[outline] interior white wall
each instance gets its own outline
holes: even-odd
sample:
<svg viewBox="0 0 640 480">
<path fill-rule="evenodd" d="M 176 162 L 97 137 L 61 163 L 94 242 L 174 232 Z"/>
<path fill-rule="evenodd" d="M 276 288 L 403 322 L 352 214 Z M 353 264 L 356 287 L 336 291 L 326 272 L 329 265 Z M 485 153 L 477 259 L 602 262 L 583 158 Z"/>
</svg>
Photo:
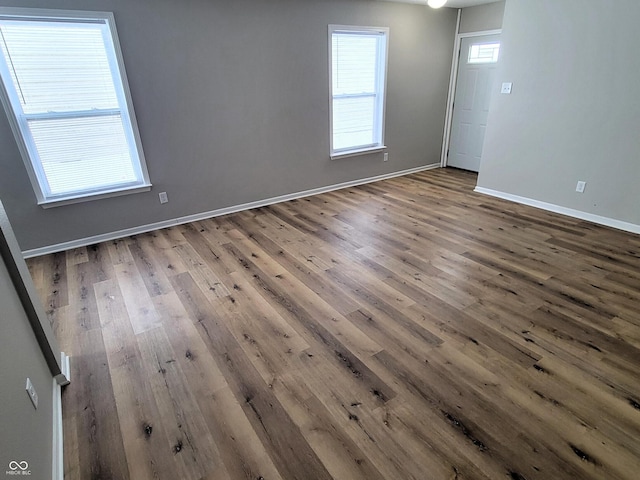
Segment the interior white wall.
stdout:
<svg viewBox="0 0 640 480">
<path fill-rule="evenodd" d="M 504 12 L 501 59 L 496 92 L 492 98 L 478 183 L 479 187 L 519 196 L 640 226 L 640 213 L 637 184 L 640 177 L 640 138 L 638 134 L 640 57 L 637 52 L 640 41 L 640 4 L 635 0 L 618 0 L 611 2 L 596 0 L 508 0 Z M 513 82 L 513 94 L 499 94 L 500 82 Z M 575 192 L 577 180 L 587 181 L 584 194 Z"/>
</svg>

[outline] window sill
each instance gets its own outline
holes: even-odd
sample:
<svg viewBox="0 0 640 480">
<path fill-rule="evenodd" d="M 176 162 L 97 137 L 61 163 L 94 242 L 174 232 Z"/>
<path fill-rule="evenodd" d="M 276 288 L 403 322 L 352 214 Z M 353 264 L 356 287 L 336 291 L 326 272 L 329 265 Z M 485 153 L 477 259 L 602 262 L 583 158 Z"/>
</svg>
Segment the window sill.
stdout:
<svg viewBox="0 0 640 480">
<path fill-rule="evenodd" d="M 348 157 L 357 156 L 379 152 L 386 150 L 387 146 L 384 145 L 362 149 L 357 150 L 353 150 L 342 152 L 338 152 L 330 155 L 331 160 L 339 159 Z"/>
<path fill-rule="evenodd" d="M 151 190 L 151 184 L 144 184 L 131 187 L 120 188 L 108 191 L 93 193 L 81 194 L 69 197 L 65 197 L 60 199 L 50 199 L 39 201 L 38 204 L 45 209 L 95 200 L 143 192 Z"/>
</svg>

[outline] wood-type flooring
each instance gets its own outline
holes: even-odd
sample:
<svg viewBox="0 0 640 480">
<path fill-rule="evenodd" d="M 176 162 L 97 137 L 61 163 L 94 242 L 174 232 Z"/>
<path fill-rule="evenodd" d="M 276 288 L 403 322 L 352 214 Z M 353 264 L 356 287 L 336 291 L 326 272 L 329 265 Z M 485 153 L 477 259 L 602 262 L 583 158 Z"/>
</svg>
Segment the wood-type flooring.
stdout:
<svg viewBox="0 0 640 480">
<path fill-rule="evenodd" d="M 489 480 L 640 479 L 640 236 L 473 193 L 476 176 L 464 171 L 437 169 L 31 259 L 30 270 L 63 350 L 71 356 L 72 383 L 63 391 L 65 475 L 66 480 L 128 479 L 237 480 Z"/>
</svg>

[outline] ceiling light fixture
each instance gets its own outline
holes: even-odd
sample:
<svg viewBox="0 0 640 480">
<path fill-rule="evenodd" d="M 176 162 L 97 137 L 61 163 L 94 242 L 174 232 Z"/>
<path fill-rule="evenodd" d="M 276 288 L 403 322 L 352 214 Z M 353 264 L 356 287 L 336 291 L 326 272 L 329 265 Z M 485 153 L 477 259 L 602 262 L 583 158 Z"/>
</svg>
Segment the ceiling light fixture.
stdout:
<svg viewBox="0 0 640 480">
<path fill-rule="evenodd" d="M 436 9 L 441 7 L 444 6 L 447 1 L 448 0 L 428 0 L 427 4 L 432 8 Z"/>
</svg>

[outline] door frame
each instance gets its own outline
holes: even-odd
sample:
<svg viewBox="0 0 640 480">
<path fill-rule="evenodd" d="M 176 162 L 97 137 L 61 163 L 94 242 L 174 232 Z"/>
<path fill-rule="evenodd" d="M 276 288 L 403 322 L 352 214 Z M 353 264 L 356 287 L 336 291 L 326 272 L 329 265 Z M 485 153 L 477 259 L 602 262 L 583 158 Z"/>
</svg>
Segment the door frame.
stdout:
<svg viewBox="0 0 640 480">
<path fill-rule="evenodd" d="M 477 37 L 491 35 L 498 35 L 502 33 L 502 29 L 486 30 L 483 31 L 460 33 L 459 30 L 461 10 L 459 8 L 458 13 L 458 20 L 456 28 L 456 36 L 454 44 L 454 49 L 447 102 L 445 118 L 445 125 L 442 146 L 440 167 L 446 167 L 448 158 L 447 154 L 450 146 L 452 122 L 453 118 L 453 109 L 455 97 L 459 63 L 461 52 L 461 43 L 464 38 Z"/>
</svg>

